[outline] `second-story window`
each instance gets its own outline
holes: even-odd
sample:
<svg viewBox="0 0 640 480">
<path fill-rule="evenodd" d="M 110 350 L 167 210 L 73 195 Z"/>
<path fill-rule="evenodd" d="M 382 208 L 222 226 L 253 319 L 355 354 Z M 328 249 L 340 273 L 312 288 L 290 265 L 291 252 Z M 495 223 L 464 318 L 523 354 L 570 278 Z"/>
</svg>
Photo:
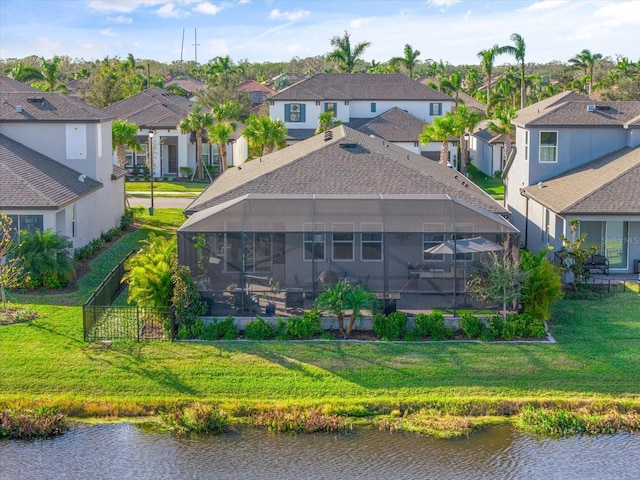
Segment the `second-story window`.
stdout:
<svg viewBox="0 0 640 480">
<path fill-rule="evenodd" d="M 442 103 L 430 103 L 430 115 L 433 116 L 438 116 L 442 115 Z"/>
<path fill-rule="evenodd" d="M 527 161 L 529 160 L 529 131 L 527 130 L 525 130 L 524 151 L 524 160 Z"/>
<path fill-rule="evenodd" d="M 324 110 L 325 112 L 330 111 L 332 112 L 334 117 L 337 117 L 337 103 L 335 102 L 325 102 L 324 106 Z"/>
<path fill-rule="evenodd" d="M 546 131 L 541 131 L 540 134 L 539 161 L 542 163 L 548 163 L 557 162 L 557 158 L 558 136 L 557 132 Z"/>
<path fill-rule="evenodd" d="M 376 102 L 371 102 L 371 112 L 374 113 L 376 112 L 377 107 Z"/>
<path fill-rule="evenodd" d="M 290 122 L 305 122 L 305 105 L 298 103 L 292 103 L 290 104 L 285 104 L 285 121 Z"/>
</svg>

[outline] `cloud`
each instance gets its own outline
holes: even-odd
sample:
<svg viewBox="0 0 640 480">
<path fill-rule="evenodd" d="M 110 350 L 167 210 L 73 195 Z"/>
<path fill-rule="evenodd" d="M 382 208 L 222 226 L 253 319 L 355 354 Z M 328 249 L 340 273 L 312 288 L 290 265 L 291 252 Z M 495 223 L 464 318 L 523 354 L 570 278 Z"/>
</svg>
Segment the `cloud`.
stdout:
<svg viewBox="0 0 640 480">
<path fill-rule="evenodd" d="M 109 37 L 113 37 L 117 36 L 115 32 L 114 32 L 112 28 L 108 28 L 100 31 L 100 35 L 103 36 Z"/>
<path fill-rule="evenodd" d="M 157 15 L 162 18 L 180 18 L 185 17 L 189 15 L 189 13 L 179 9 L 176 9 L 173 3 L 167 3 L 155 11 Z"/>
<path fill-rule="evenodd" d="M 459 3 L 460 0 L 429 0 L 428 4 L 429 3 L 434 6 L 439 7 L 443 9 L 446 9 L 458 3 Z"/>
<path fill-rule="evenodd" d="M 552 10 L 565 3 L 567 3 L 567 0 L 542 0 L 531 5 L 523 10 L 534 11 Z"/>
<path fill-rule="evenodd" d="M 205 2 L 203 3 L 199 3 L 193 10 L 194 12 L 203 14 L 208 15 L 215 15 L 224 9 L 224 7 L 220 7 L 213 4 L 209 2 Z"/>
<path fill-rule="evenodd" d="M 166 0 L 129 0 L 125 1 L 119 0 L 93 0 L 88 3 L 88 7 L 94 10 L 105 12 L 109 12 L 130 13 L 143 6 L 153 6 L 166 3 Z"/>
<path fill-rule="evenodd" d="M 228 45 L 226 41 L 222 39 L 212 40 L 207 42 L 204 49 L 205 56 L 215 57 L 220 56 L 224 56 L 229 54 L 229 49 Z"/>
<path fill-rule="evenodd" d="M 269 19 L 285 19 L 288 21 L 293 22 L 310 15 L 310 11 L 302 10 L 288 11 L 282 12 L 278 9 L 273 9 L 269 15 Z"/>
<path fill-rule="evenodd" d="M 122 24 L 132 24 L 133 22 L 133 18 L 122 15 L 120 15 L 116 17 L 107 17 L 106 21 L 109 23 Z"/>
</svg>

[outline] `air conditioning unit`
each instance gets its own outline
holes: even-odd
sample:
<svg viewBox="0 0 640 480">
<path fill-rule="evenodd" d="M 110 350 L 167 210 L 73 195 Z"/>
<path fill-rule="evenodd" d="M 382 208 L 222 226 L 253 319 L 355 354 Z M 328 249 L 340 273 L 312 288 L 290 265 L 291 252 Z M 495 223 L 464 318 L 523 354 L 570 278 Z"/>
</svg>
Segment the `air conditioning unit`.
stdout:
<svg viewBox="0 0 640 480">
<path fill-rule="evenodd" d="M 594 112 L 596 108 L 595 106 L 596 105 L 591 104 L 587 105 L 587 111 L 590 112 Z"/>
</svg>

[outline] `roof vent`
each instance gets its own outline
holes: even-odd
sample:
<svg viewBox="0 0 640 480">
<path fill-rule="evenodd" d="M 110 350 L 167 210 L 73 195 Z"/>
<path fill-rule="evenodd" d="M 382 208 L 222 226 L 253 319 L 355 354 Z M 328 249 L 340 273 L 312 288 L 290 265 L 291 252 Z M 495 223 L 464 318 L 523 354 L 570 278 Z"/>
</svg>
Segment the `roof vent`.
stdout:
<svg viewBox="0 0 640 480">
<path fill-rule="evenodd" d="M 332 140 L 333 136 L 333 134 L 331 130 L 328 130 L 324 132 L 324 142 Z"/>
<path fill-rule="evenodd" d="M 595 105 L 591 104 L 588 104 L 587 107 L 587 111 L 590 112 L 594 112 L 596 108 Z"/>
<path fill-rule="evenodd" d="M 15 108 L 16 112 L 21 113 L 23 111 L 23 107 L 20 105 L 16 105 Z"/>
</svg>

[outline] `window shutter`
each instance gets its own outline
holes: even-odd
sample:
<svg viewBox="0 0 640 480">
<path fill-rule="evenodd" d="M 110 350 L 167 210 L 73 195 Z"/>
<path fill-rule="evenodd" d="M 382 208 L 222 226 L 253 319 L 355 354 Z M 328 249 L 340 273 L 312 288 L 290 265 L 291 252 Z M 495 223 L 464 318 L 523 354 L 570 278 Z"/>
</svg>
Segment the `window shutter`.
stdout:
<svg viewBox="0 0 640 480">
<path fill-rule="evenodd" d="M 306 104 L 301 104 L 300 107 L 300 120 L 301 122 L 305 122 L 306 121 L 305 116 L 306 108 Z"/>
<path fill-rule="evenodd" d="M 290 119 L 290 104 L 285 104 L 284 107 L 284 112 L 285 120 L 287 123 Z"/>
</svg>

